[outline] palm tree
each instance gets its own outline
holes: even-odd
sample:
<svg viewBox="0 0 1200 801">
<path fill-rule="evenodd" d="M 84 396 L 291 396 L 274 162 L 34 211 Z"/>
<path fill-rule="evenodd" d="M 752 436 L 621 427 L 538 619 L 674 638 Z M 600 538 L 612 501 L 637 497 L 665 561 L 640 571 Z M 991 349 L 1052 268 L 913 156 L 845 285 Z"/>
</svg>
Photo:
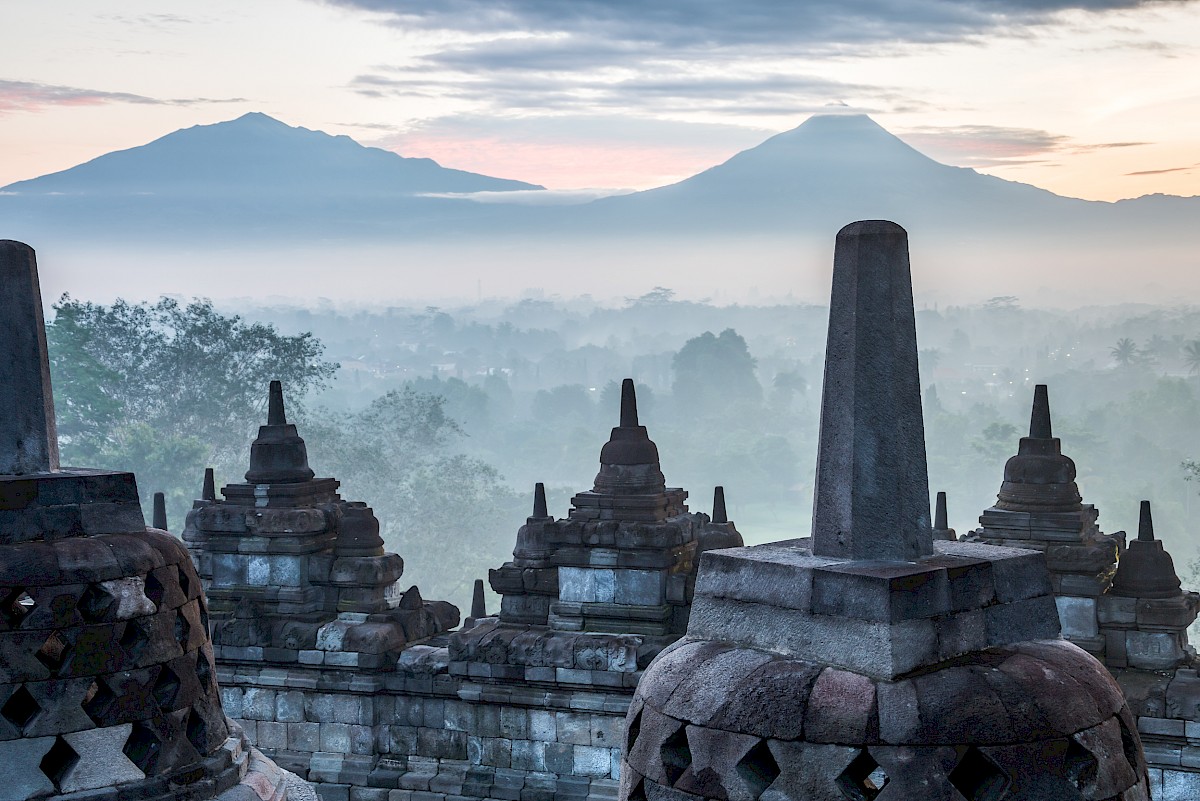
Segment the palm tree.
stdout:
<svg viewBox="0 0 1200 801">
<path fill-rule="evenodd" d="M 1184 344 L 1182 350 L 1185 362 L 1189 370 L 1189 374 L 1195 374 L 1200 373 L 1200 339 L 1194 339 Z"/>
<path fill-rule="evenodd" d="M 1130 338 L 1126 337 L 1118 340 L 1115 347 L 1110 349 L 1111 355 L 1120 367 L 1129 367 L 1136 359 L 1138 354 L 1138 350 L 1135 342 Z"/>
</svg>

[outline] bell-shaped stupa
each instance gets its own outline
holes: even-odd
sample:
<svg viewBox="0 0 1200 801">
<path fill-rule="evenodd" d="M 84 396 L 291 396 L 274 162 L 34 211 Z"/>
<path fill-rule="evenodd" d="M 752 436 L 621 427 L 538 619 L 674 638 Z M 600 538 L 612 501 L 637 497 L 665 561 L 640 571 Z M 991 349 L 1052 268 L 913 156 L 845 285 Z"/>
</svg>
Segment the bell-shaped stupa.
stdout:
<svg viewBox="0 0 1200 801">
<path fill-rule="evenodd" d="M 135 479 L 131 473 L 60 467 L 36 260 L 32 249 L 20 243 L 0 240 L 0 764 L 4 772 L 0 799 L 174 800 L 178 799 L 313 798 L 310 787 L 251 749 L 244 733 L 224 716 L 208 632 L 208 611 L 200 580 L 182 543 L 165 531 L 145 526 Z M 155 502 L 156 523 L 166 526 L 161 503 Z"/>
<path fill-rule="evenodd" d="M 871 221 L 849 224 L 837 236 L 812 537 L 703 555 L 687 634 L 648 666 L 628 712 L 620 801 L 699 798 L 746 801 L 903 801 L 1060 801 L 1147 798 L 1147 774 L 1136 726 L 1120 688 L 1099 662 L 1059 636 L 1059 621 L 1044 558 L 1039 552 L 933 539 L 906 232 L 893 222 Z"/>
</svg>

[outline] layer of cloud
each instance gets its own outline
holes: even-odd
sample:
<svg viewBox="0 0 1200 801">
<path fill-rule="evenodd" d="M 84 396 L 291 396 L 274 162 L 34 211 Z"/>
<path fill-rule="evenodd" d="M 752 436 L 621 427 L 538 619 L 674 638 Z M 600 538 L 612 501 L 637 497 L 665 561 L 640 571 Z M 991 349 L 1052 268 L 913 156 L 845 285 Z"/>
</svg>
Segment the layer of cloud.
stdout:
<svg viewBox="0 0 1200 801">
<path fill-rule="evenodd" d="M 679 64 L 612 77 L 599 74 L 570 75 L 558 73 L 449 72 L 434 74 L 387 68 L 354 77 L 349 88 L 367 97 L 386 97 L 454 99 L 513 112 L 593 113 L 606 111 L 641 112 L 654 115 L 681 114 L 700 111 L 749 116 L 791 116 L 823 110 L 847 97 L 855 100 L 854 108 L 871 113 L 883 108 L 913 110 L 922 104 L 890 88 L 836 81 L 821 76 L 775 72 L 699 72 Z"/>
<path fill-rule="evenodd" d="M 468 193 L 429 193 L 423 196 L 429 197 L 470 200 L 477 203 L 537 206 L 560 205 L 580 205 L 600 198 L 633 193 L 638 190 L 624 188 L 618 189 L 586 188 L 581 189 L 555 190 L 551 189 L 537 190 L 491 191 Z"/>
<path fill-rule="evenodd" d="M 1176 172 L 1188 171 L 1200 165 L 1198 162 L 1197 164 L 1175 167 L 1159 169 L 1144 170 L 1126 173 L 1125 174 L 1126 177 L 1137 176 L 1157 175 Z"/>
<path fill-rule="evenodd" d="M 979 167 L 1010 166 L 1048 162 L 1050 156 L 1065 153 L 1078 153 L 1104 149 L 1134 147 L 1147 143 L 1139 142 L 1079 143 L 1069 137 L 1039 129 L 980 125 L 918 128 L 898 134 L 907 142 L 935 159 L 960 166 Z"/>
<path fill-rule="evenodd" d="M 913 42 L 953 41 L 1005 27 L 1038 24 L 1051 18 L 1055 13 L 1069 10 L 1106 11 L 1152 5 L 1154 0 L 898 0 L 822 0 L 795 2 L 784 0 L 655 0 L 569 0 L 444 0 L 435 4 L 422 0 L 325 0 L 328 4 L 381 13 L 398 25 L 490 34 L 500 31 L 586 34 L 582 39 L 624 42 L 655 42 L 667 47 L 742 45 L 780 45 L 796 48 L 834 43 L 853 44 L 902 41 Z"/>
<path fill-rule="evenodd" d="M 153 105 L 195 105 L 216 103 L 244 102 L 242 98 L 215 99 L 211 98 L 191 98 L 159 99 L 131 93 L 97 90 L 33 82 L 0 80 L 0 115 L 15 112 L 36 112 L 52 107 L 93 106 L 111 103 L 123 103 Z"/>
<path fill-rule="evenodd" d="M 722 161 L 737 152 L 759 143 L 773 132 L 739 125 L 687 122 L 611 114 L 532 115 L 519 117 L 499 117 L 488 114 L 459 114 L 421 121 L 401 131 L 361 141 L 409 156 L 430 157 L 443 164 L 492 175 L 517 178 L 550 187 L 634 187 L 642 189 L 679 180 Z"/>
</svg>

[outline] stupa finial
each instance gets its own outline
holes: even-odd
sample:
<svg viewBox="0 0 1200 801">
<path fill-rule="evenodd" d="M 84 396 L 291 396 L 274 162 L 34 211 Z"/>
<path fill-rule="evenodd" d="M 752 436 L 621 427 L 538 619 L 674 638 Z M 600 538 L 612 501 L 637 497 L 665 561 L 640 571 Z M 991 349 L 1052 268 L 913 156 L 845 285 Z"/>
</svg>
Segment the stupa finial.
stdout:
<svg viewBox="0 0 1200 801">
<path fill-rule="evenodd" d="M 620 426 L 624 428 L 639 427 L 635 386 L 632 378 L 625 378 L 622 383 L 620 415 Z"/>
<path fill-rule="evenodd" d="M 723 486 L 715 486 L 714 491 L 713 512 L 711 522 L 721 524 L 727 523 L 728 519 Z"/>
<path fill-rule="evenodd" d="M 205 501 L 216 501 L 216 495 L 214 469 L 211 466 L 205 469 L 202 487 L 201 499 Z"/>
<path fill-rule="evenodd" d="M 544 485 L 543 481 L 535 484 L 533 511 L 532 518 L 537 519 L 544 519 L 549 517 Z"/>
<path fill-rule="evenodd" d="M 1035 388 L 1031 417 L 1029 437 L 1039 439 L 1053 439 L 1047 384 L 1037 384 Z"/>
<path fill-rule="evenodd" d="M 936 530 L 944 530 L 948 529 L 947 494 L 943 491 L 939 491 L 936 496 L 936 502 L 933 528 Z"/>
<path fill-rule="evenodd" d="M 165 501 L 165 494 L 162 492 L 155 492 L 153 496 L 152 527 L 164 531 L 168 530 L 168 524 Z"/>
<path fill-rule="evenodd" d="M 271 380 L 269 387 L 268 418 L 267 425 L 280 426 L 287 424 L 285 412 L 281 380 Z"/>
<path fill-rule="evenodd" d="M 1137 539 L 1140 541 L 1154 541 L 1155 539 L 1150 500 L 1141 500 L 1140 507 L 1139 525 Z"/>
<path fill-rule="evenodd" d="M 484 583 L 482 579 L 476 579 L 474 582 L 472 603 L 471 608 L 471 618 L 478 619 L 487 617 L 486 600 L 484 589 Z"/>
</svg>

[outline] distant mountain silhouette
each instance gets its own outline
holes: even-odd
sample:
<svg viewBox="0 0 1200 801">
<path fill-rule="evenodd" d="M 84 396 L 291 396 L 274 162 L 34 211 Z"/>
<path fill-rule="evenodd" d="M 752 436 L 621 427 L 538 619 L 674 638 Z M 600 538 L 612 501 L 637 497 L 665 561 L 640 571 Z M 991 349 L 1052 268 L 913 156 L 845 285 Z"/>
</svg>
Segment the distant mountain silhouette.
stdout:
<svg viewBox="0 0 1200 801">
<path fill-rule="evenodd" d="M 294 127 L 261 113 L 251 113 L 230 121 L 179 130 L 142 146 L 106 154 L 77 167 L 0 188 L 0 235 L 22 239 L 115 239 L 132 244 L 170 245 L 209 241 L 214 236 L 264 245 L 276 241 L 322 241 L 420 234 L 441 222 L 487 215 L 478 203 L 424 196 L 428 193 L 498 192 L 543 189 L 537 185 L 446 168 L 427 158 L 406 158 L 386 150 L 362 146 L 350 138 Z"/>
<path fill-rule="evenodd" d="M 378 196 L 542 189 L 536 185 L 445 168 L 428 158 L 405 158 L 390 151 L 362 146 L 350 138 L 291 126 L 262 113 L 248 113 L 234 120 L 179 130 L 139 147 L 110 153 L 70 169 L 9 185 L 0 190 L 34 195 L 53 193 L 106 195 L 151 194 L 168 197 L 279 195 L 303 193 L 331 196 Z"/>
<path fill-rule="evenodd" d="M 851 220 L 881 218 L 916 227 L 963 226 L 971 230 L 1013 228 L 1119 224 L 1122 218 L 1140 217 L 1139 222 L 1163 223 L 1200 214 L 1200 198 L 1160 197 L 1109 203 L 1063 197 L 1040 188 L 938 163 L 901 141 L 865 115 L 820 115 L 679 183 L 634 194 L 598 200 L 589 212 L 615 223 L 625 222 L 640 228 L 718 230 L 830 231 Z M 1140 215 L 1134 209 L 1153 205 L 1155 210 Z"/>
<path fill-rule="evenodd" d="M 348 138 L 292 127 L 262 114 L 249 114 L 232 121 L 180 130 L 141 147 L 111 153 L 70 169 L 0 189 L 0 236 L 14 238 L 115 238 L 125 242 L 203 242 L 214 236 L 269 246 L 273 242 L 422 241 L 436 243 L 523 237 L 546 243 L 570 243 L 585 239 L 619 240 L 622 236 L 703 238 L 746 233 L 824 237 L 854 219 L 885 218 L 943 237 L 988 235 L 1000 239 L 1064 238 L 1084 247 L 1097 243 L 1183 235 L 1200 220 L 1200 199 L 1156 196 L 1111 203 L 1066 198 L 1038 188 L 939 163 L 919 153 L 864 115 L 819 115 L 684 181 L 655 189 L 574 206 L 523 206 L 426 195 L 540 189 L 536 185 L 444 168 L 429 159 L 404 158 L 392 152 L 362 146 Z"/>
</svg>

